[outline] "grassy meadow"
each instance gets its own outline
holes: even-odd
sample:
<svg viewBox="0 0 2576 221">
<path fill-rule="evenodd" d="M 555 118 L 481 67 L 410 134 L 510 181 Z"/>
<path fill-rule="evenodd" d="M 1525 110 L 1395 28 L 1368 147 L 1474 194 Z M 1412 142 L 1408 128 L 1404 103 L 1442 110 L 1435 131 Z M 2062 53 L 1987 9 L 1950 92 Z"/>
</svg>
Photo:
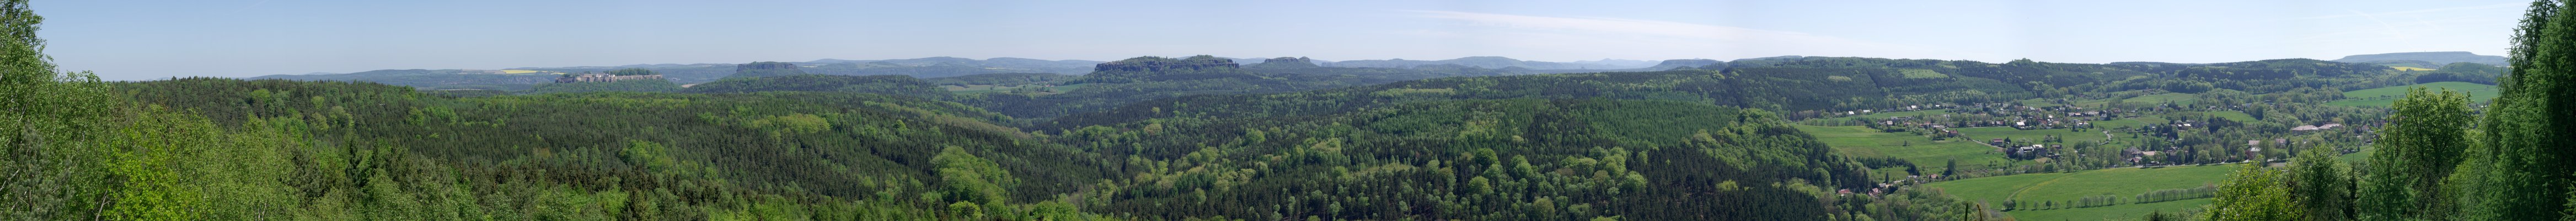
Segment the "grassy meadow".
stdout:
<svg viewBox="0 0 2576 221">
<path fill-rule="evenodd" d="M 2042 201 L 2069 201 L 2095 195 L 2111 195 L 2121 198 L 2124 203 L 2137 194 L 2156 190 L 2193 188 L 2216 183 L 2239 167 L 2232 165 L 2210 165 L 2206 166 L 2175 166 L 2156 168 L 2116 168 L 2064 173 L 2043 173 L 1977 178 L 1929 183 L 1922 187 L 1940 189 L 1946 193 L 1969 200 L 1997 203 L 2007 200 L 2015 200 L 2035 204 Z M 2153 211 L 2178 211 L 2209 203 L 2208 199 L 2196 199 L 2153 203 L 2120 205 L 2086 208 L 2011 211 L 2012 215 L 2021 220 L 2099 220 L 2105 218 L 2134 218 Z"/>
<path fill-rule="evenodd" d="M 2354 106 L 2373 106 L 2384 107 L 2393 104 L 2396 99 L 2403 97 L 2409 88 L 2422 87 L 2437 89 L 2447 89 L 2465 92 L 2469 93 L 2473 102 L 2484 102 L 2498 95 L 2496 86 L 2462 82 L 2436 82 L 2430 83 L 2387 87 L 2358 90 L 2344 92 L 2345 100 L 2328 102 L 2329 105 Z"/>
<path fill-rule="evenodd" d="M 1886 133 L 1860 126 L 1816 126 L 1796 125 L 1795 127 L 1815 137 L 1846 156 L 1861 157 L 1891 157 L 1913 162 L 1923 173 L 1938 173 L 1948 160 L 1957 159 L 1963 168 L 1982 168 L 2007 164 L 2013 161 L 1992 147 L 1966 140 L 1936 141 L 1909 133 Z M 1903 168 L 1881 168 L 1872 176 L 1891 175 L 1896 178 L 1904 176 Z"/>
<path fill-rule="evenodd" d="M 2140 204 L 2125 204 L 2112 206 L 2085 208 L 2041 210 L 2022 210 L 2005 212 L 2017 220 L 2031 220 L 2036 221 L 2051 220 L 2136 220 L 2151 212 L 2161 212 L 2177 216 L 2187 216 L 2187 214 L 2175 214 L 2186 211 L 2196 211 L 2205 205 L 2210 204 L 2212 200 L 2205 198 Z"/>
</svg>

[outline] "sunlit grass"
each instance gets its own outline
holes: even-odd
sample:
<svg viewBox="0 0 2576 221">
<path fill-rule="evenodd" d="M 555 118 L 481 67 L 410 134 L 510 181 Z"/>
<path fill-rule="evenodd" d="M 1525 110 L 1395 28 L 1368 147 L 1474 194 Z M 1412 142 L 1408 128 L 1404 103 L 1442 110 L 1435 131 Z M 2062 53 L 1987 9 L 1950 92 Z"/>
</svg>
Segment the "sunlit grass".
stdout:
<svg viewBox="0 0 2576 221">
<path fill-rule="evenodd" d="M 2473 102 L 2483 102 L 2498 95 L 2496 86 L 2463 82 L 2436 82 L 2429 83 L 2357 90 L 2344 92 L 2345 100 L 2327 102 L 2328 105 L 2355 106 L 2379 106 L 2384 107 L 2393 104 L 2396 99 L 2402 98 L 2409 88 L 2420 87 L 2425 87 L 2433 89 L 2447 89 L 2469 93 Z"/>
<path fill-rule="evenodd" d="M 2042 173 L 1978 178 L 1930 183 L 1923 187 L 1941 189 L 1946 193 L 1968 200 L 1985 202 L 1999 206 L 2004 200 L 2019 200 L 2024 208 L 2034 208 L 2046 201 L 2064 202 L 2094 195 L 2110 195 L 2122 198 L 2123 203 L 2129 201 L 2137 194 L 2156 190 L 2194 188 L 2218 182 L 2239 167 L 2229 165 L 2177 166 L 2150 169 L 2138 168 L 2120 168 L 2093 170 L 2069 173 Z M 2104 207 L 2013 211 L 2008 213 L 2022 220 L 2076 220 L 2131 219 L 2153 211 L 2175 212 L 2198 207 L 2210 203 L 2206 198 L 2142 204 L 2122 204 Z"/>
<path fill-rule="evenodd" d="M 1965 140 L 1936 141 L 1909 133 L 1886 133 L 1860 126 L 1814 126 L 1796 125 L 1795 127 L 1814 136 L 1843 155 L 1857 157 L 1886 157 L 1902 159 L 1914 163 L 1921 172 L 1934 173 L 1941 171 L 1949 160 L 1957 159 L 1963 169 L 1980 169 L 2013 162 L 1992 147 Z M 1904 177 L 1902 168 L 1881 168 L 1873 177 Z"/>
</svg>

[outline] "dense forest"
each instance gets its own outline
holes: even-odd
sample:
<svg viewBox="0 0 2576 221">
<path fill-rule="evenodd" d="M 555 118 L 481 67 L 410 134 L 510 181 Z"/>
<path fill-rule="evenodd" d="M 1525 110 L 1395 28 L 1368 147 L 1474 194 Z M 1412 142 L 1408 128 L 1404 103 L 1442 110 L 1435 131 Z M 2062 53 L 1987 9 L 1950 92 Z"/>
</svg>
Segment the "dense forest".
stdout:
<svg viewBox="0 0 2576 221">
<path fill-rule="evenodd" d="M 1000 62 L 1036 70 L 1080 61 L 935 59 L 811 64 L 776 62 L 667 68 L 565 69 L 560 72 L 675 76 L 655 79 L 458 88 L 338 79 L 236 79 L 200 77 L 124 82 L 101 81 L 94 73 L 58 71 L 36 33 L 42 21 L 23 0 L 0 1 L 0 159 L 0 219 L 29 220 L 2016 220 L 2028 212 L 2167 203 L 2200 203 L 2181 210 L 2133 211 L 2146 220 L 2567 220 L 2576 212 L 2576 153 L 2558 147 L 2576 127 L 2576 106 L 2553 103 L 2576 95 L 2576 43 L 2576 10 L 2548 0 L 2533 2 L 2505 67 L 2463 62 L 2426 70 L 2304 59 L 2198 64 L 2131 62 L 2100 64 L 1788 56 L 1727 61 L 1678 59 L 1652 68 L 1611 72 L 1558 73 L 1519 66 L 1579 66 L 1476 56 L 1447 62 L 1480 62 L 1505 68 L 1395 60 L 1322 65 L 1302 57 L 1279 57 L 1248 65 L 1212 56 L 1134 58 L 1095 64 L 1089 74 L 1071 75 L 957 65 Z M 2230 171 L 2198 187 L 2090 194 L 2076 199 L 1982 199 L 1941 186 L 2033 175 L 2214 165 Z M 1874 148 L 1965 147 L 1964 155 L 1914 156 Z M 2496 95 L 2411 87 L 2430 82 L 2494 87 Z M 421 69 L 374 74 L 431 76 Z M 2387 88 L 2404 91 L 2384 96 L 2360 95 Z"/>
</svg>

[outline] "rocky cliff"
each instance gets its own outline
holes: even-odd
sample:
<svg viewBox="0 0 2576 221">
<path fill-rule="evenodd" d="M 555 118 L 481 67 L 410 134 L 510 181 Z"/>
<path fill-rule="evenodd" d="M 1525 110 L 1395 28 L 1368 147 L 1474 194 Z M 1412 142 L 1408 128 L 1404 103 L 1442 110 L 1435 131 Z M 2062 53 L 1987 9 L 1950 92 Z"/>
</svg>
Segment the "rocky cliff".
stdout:
<svg viewBox="0 0 2576 221">
<path fill-rule="evenodd" d="M 1312 60 L 1308 58 L 1300 57 L 1279 57 L 1275 58 L 1266 59 L 1261 63 L 1246 65 L 1247 68 L 1270 69 L 1286 69 L 1309 68 L 1316 68 L 1321 67 Z"/>
<path fill-rule="evenodd" d="M 1200 55 L 1178 59 L 1148 56 L 1103 63 L 1095 65 L 1095 71 L 1083 77 L 1078 83 L 1122 83 L 1144 81 L 1190 80 L 1224 78 L 1260 78 L 1243 71 L 1240 64 L 1234 63 L 1232 60 L 1205 55 Z"/>
</svg>

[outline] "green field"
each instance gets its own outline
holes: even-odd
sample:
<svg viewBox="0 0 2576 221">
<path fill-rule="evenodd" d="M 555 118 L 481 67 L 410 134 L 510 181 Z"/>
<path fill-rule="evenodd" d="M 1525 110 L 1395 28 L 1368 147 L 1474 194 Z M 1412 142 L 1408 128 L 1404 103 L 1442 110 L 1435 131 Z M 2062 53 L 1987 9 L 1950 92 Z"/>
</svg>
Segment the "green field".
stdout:
<svg viewBox="0 0 2576 221">
<path fill-rule="evenodd" d="M 2049 221 L 2060 220 L 2134 220 L 2142 218 L 2146 213 L 2162 211 L 2168 214 L 2179 215 L 2174 213 L 2190 210 L 2196 210 L 2203 206 L 2211 203 L 2210 199 L 2200 199 L 2182 200 L 2141 204 L 2125 204 L 2112 206 L 2068 209 L 2036 210 L 2022 210 L 2005 212 L 2017 220 Z"/>
<path fill-rule="evenodd" d="M 2131 118 L 2125 120 L 2130 120 L 2143 123 L 2155 125 L 2167 124 L 2171 123 L 2171 120 L 2165 119 L 2160 117 L 2150 116 L 2142 116 L 2144 117 Z"/>
<path fill-rule="evenodd" d="M 2046 129 L 2022 130 L 2009 127 L 1977 127 L 1973 128 L 1954 128 L 1965 136 L 1981 141 L 1997 138 L 2005 138 L 2020 142 L 2036 141 L 2046 136 L 2057 136 L 2063 138 L 2065 145 L 2080 142 L 2095 142 L 2107 140 L 2102 130 L 2088 130 L 2077 132 L 2070 129 Z M 2130 124 L 2128 123 L 2113 123 L 2117 124 Z"/>
<path fill-rule="evenodd" d="M 1894 117 L 1934 116 L 1949 114 L 1949 109 L 1933 109 L 1929 110 L 1908 111 L 1890 112 L 1880 112 L 1864 114 L 1857 116 L 1848 116 L 1828 118 L 1821 118 L 1809 119 L 1805 121 L 1846 121 L 1858 118 L 1882 119 Z"/>
<path fill-rule="evenodd" d="M 1947 161 L 1957 158 L 1962 168 L 1984 168 L 1991 165 L 2003 165 L 2012 161 L 1992 147 L 1964 140 L 1938 141 L 1908 133 L 1886 133 L 1859 126 L 1817 126 L 1795 125 L 1798 129 L 1814 136 L 1843 155 L 1857 157 L 1890 157 L 1902 159 L 1914 163 L 1922 172 L 1933 173 L 1942 170 Z M 1902 168 L 1884 168 L 1871 175 L 1876 178 L 1882 175 L 1897 177 L 1904 176 Z"/>
<path fill-rule="evenodd" d="M 2367 162 L 2370 155 L 2374 153 L 2375 148 L 2366 145 L 2361 147 L 2361 151 L 2349 154 L 2342 155 L 2337 157 L 2338 160 L 2349 163 L 2363 163 Z"/>
<path fill-rule="evenodd" d="M 2035 99 L 2029 99 L 2019 100 L 2015 101 L 2017 105 L 2036 107 L 2041 107 L 2064 106 L 2054 103 L 2055 99 L 2033 98 Z"/>
<path fill-rule="evenodd" d="M 1931 110 L 1906 111 L 1894 112 L 1881 112 L 1866 114 L 1862 117 L 1878 118 L 1901 117 L 1924 116 L 1936 116 L 1949 114 L 1948 109 L 1935 109 Z"/>
<path fill-rule="evenodd" d="M 2215 184 L 2226 175 L 2240 167 L 2223 166 L 2187 166 L 2150 169 L 2134 168 L 2119 168 L 2080 172 L 2021 190 L 2014 198 L 2024 200 L 2075 200 L 2087 196 L 2108 194 L 2126 198 L 2137 194 L 2155 190 L 2199 187 L 2205 184 Z"/>
<path fill-rule="evenodd" d="M 2134 128 L 2142 127 L 2147 125 L 2156 124 L 2161 124 L 2166 121 L 2159 119 L 2150 121 L 2139 118 L 2128 118 L 2130 119 L 2125 119 L 2106 121 L 2091 121 L 2093 127 L 2106 129 L 2113 128 L 2119 128 L 2123 127 Z"/>
<path fill-rule="evenodd" d="M 2497 96 L 2496 86 L 2462 82 L 2437 82 L 2430 83 L 2358 90 L 2343 92 L 2346 99 L 2328 102 L 2329 105 L 2352 106 L 2377 106 L 2384 107 L 2393 104 L 2395 100 L 2405 95 L 2409 88 L 2420 87 L 2425 87 L 2433 89 L 2448 89 L 2470 93 L 2472 102 L 2484 102 Z"/>
<path fill-rule="evenodd" d="M 1941 189 L 1944 193 L 1959 197 L 1964 200 L 1981 201 L 1992 203 L 2000 203 L 2009 196 L 2016 194 L 2021 189 L 2069 175 L 2071 173 L 2039 173 L 2004 176 L 1972 178 L 1968 179 L 1935 182 L 1924 185 L 1925 187 Z"/>
<path fill-rule="evenodd" d="M 2070 173 L 2046 173 L 1977 178 L 1929 183 L 1923 187 L 1942 189 L 1946 193 L 1969 200 L 1999 203 L 2007 199 L 2033 203 L 2040 201 L 2069 201 L 2092 195 L 2111 195 L 2119 197 L 2124 201 L 2137 194 L 2155 190 L 2193 188 L 2218 182 L 2239 167 L 2231 165 L 2213 165 L 2209 166 L 2179 166 L 2150 169 L 2138 168 L 2119 168 L 2094 170 Z M 2171 202 L 2144 204 L 2128 204 L 2091 208 L 2025 211 L 2018 211 L 2011 213 L 2022 220 L 2096 219 L 2087 217 L 2135 217 L 2157 209 L 2172 211 L 2209 203 L 2205 200 L 2185 200 Z"/>
<path fill-rule="evenodd" d="M 2184 93 L 2166 93 L 2164 94 L 2147 95 L 2121 100 L 2124 102 L 2138 103 L 2159 104 L 2170 103 L 2182 105 L 2187 105 L 2196 103 L 2197 99 L 2197 95 Z"/>
</svg>

